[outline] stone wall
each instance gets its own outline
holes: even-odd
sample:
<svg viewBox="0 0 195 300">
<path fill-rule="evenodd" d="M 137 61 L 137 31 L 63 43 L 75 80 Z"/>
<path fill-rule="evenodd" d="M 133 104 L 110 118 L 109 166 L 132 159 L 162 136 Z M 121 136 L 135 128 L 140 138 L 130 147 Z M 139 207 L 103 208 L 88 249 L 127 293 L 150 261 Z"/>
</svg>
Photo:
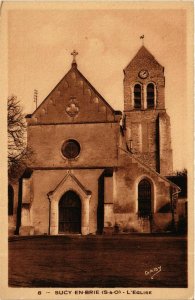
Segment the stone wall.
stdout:
<svg viewBox="0 0 195 300">
<path fill-rule="evenodd" d="M 159 172 L 164 175 L 168 175 L 172 173 L 173 169 L 173 161 L 171 145 L 171 131 L 170 118 L 165 112 L 161 112 L 160 114 L 159 112 L 159 121 L 158 126 L 159 124 L 159 148 L 160 154 L 159 152 L 160 160 L 160 170 Z"/>
<path fill-rule="evenodd" d="M 9 215 L 8 218 L 8 234 L 10 235 L 14 235 L 16 229 L 17 217 L 18 200 L 18 186 L 19 186 L 18 182 L 14 182 L 10 183 L 10 184 L 13 189 L 13 215 Z"/>
<path fill-rule="evenodd" d="M 56 86 L 36 110 L 32 115 L 27 117 L 28 124 L 52 124 L 67 123 L 98 122 L 112 122 L 116 120 L 115 116 L 114 111 L 111 107 L 86 79 L 78 70 L 74 65 L 69 71 Z"/>
<path fill-rule="evenodd" d="M 66 170 L 38 170 L 33 172 L 32 179 L 32 186 L 34 197 L 33 195 L 32 203 L 30 209 L 30 221 L 29 226 L 34 226 L 34 234 L 48 234 L 49 230 L 49 202 L 48 193 L 54 190 L 59 184 L 67 174 Z M 95 234 L 97 230 L 97 218 L 98 196 L 98 180 L 104 170 L 98 169 L 94 170 L 75 170 L 71 172 L 82 184 L 85 187 L 91 192 L 91 195 L 89 205 L 89 233 Z M 60 199 L 59 197 L 58 203 Z"/>
<path fill-rule="evenodd" d="M 164 69 L 150 53 L 147 49 L 143 46 L 125 69 L 124 72 L 125 76 L 124 77 L 124 112 L 134 109 L 133 90 L 134 85 L 137 83 L 141 84 L 142 88 L 142 100 L 144 100 L 146 93 L 146 87 L 148 83 L 154 83 L 156 88 L 156 108 L 160 109 L 164 109 L 165 107 L 164 91 L 165 83 L 164 73 Z M 140 78 L 139 73 L 142 70 L 147 70 L 149 73 L 148 77 L 144 79 Z M 144 108 L 144 103 L 142 103 L 142 108 Z"/>
<path fill-rule="evenodd" d="M 119 132 L 119 123 L 98 123 L 96 124 L 74 124 L 48 125 L 40 126 L 42 125 L 30 126 L 28 128 L 28 144 L 34 153 L 29 164 L 29 167 L 48 167 L 52 168 L 63 167 L 75 168 L 82 167 L 113 166 L 117 164 L 117 158 L 118 152 L 117 147 Z M 64 142 L 69 139 L 74 139 L 79 142 L 81 150 L 79 155 L 77 158 L 69 160 L 64 157 L 61 152 L 61 148 Z"/>
<path fill-rule="evenodd" d="M 126 112 L 125 116 L 126 120 L 126 127 L 131 130 L 127 131 L 126 140 L 132 140 L 132 146 L 134 154 L 140 158 L 147 164 L 156 170 L 159 158 L 158 139 L 159 139 L 158 134 L 157 127 L 158 111 L 154 110 L 147 110 L 145 111 L 134 111 Z"/>
<path fill-rule="evenodd" d="M 171 139 L 171 134 L 170 119 L 165 110 L 152 110 L 138 111 L 134 110 L 132 111 L 126 112 L 125 117 L 126 129 L 126 138 L 127 142 L 132 139 L 132 145 L 133 153 L 145 163 L 163 175 L 167 175 L 172 172 L 173 164 L 172 158 Z"/>
<path fill-rule="evenodd" d="M 171 138 L 170 121 L 169 117 L 166 113 L 165 106 L 165 84 L 164 69 L 147 49 L 143 45 L 138 52 L 125 69 L 124 72 L 124 107 L 126 131 L 126 136 L 127 142 L 132 139 L 132 147 L 134 154 L 149 166 L 156 170 L 158 172 L 164 175 L 168 175 L 172 170 L 172 159 Z M 137 83 L 141 85 L 141 109 L 134 109 L 134 87 Z M 154 108 L 147 108 L 147 86 L 150 82 L 154 84 Z M 144 78 L 140 77 L 140 70 L 144 70 L 149 74 Z"/>
<path fill-rule="evenodd" d="M 134 232 L 142 232 L 142 227 L 139 220 L 138 215 L 138 185 L 140 181 L 144 178 L 151 182 L 152 190 L 152 197 L 153 231 L 166 231 L 170 224 L 171 220 L 170 197 L 170 183 L 166 181 L 161 178 L 153 171 L 145 167 L 128 154 L 121 150 L 120 153 L 120 162 L 118 167 L 114 174 L 114 209 L 115 221 L 118 227 L 123 231 Z"/>
</svg>

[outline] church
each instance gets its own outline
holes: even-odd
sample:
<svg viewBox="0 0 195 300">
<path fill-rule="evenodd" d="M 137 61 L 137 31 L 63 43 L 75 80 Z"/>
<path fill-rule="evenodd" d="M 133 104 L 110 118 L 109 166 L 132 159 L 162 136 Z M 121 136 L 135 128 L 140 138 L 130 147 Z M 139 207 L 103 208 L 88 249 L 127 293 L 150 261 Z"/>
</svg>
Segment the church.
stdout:
<svg viewBox="0 0 195 300">
<path fill-rule="evenodd" d="M 28 147 L 33 151 L 28 163 L 28 167 L 20 180 L 17 207 L 16 231 L 21 235 L 96 234 L 113 234 L 163 232 L 169 232 L 177 222 L 176 208 L 178 195 L 180 188 L 166 177 L 172 173 L 173 163 L 172 156 L 170 119 L 165 108 L 165 85 L 164 68 L 143 45 L 124 70 L 124 112 L 116 111 L 110 105 L 92 85 L 79 70 L 76 60 L 77 51 L 72 52 L 73 58 L 71 68 L 45 99 L 32 114 L 26 116 Z"/>
</svg>

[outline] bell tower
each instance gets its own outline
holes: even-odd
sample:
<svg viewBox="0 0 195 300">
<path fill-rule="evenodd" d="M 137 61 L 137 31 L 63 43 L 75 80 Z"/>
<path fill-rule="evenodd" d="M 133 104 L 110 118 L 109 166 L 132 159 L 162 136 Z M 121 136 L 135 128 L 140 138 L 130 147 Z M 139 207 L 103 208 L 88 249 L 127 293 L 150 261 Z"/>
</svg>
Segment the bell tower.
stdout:
<svg viewBox="0 0 195 300">
<path fill-rule="evenodd" d="M 161 66 L 150 52 L 143 45 L 124 70 L 124 113 L 127 145 L 133 153 L 145 163 L 163 175 L 167 175 L 172 172 L 172 159 L 171 138 L 170 119 L 166 112 L 165 105 L 165 86 L 164 67 Z"/>
</svg>

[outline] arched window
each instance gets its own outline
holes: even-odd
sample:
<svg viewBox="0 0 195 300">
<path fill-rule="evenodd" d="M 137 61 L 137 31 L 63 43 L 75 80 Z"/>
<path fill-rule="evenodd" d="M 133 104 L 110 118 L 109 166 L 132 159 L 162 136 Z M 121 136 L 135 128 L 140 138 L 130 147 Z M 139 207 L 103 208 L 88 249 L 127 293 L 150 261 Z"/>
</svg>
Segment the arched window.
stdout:
<svg viewBox="0 0 195 300">
<path fill-rule="evenodd" d="M 9 183 L 8 188 L 8 213 L 9 217 L 11 215 L 13 215 L 14 201 L 14 192 L 13 188 Z"/>
<path fill-rule="evenodd" d="M 140 181 L 138 185 L 138 213 L 139 217 L 149 217 L 151 214 L 151 205 L 152 199 L 151 186 L 150 182 L 146 179 L 144 179 Z"/>
<path fill-rule="evenodd" d="M 155 88 L 153 83 L 151 83 L 147 85 L 147 108 L 154 108 L 155 96 L 155 91 L 154 93 Z"/>
<path fill-rule="evenodd" d="M 140 84 L 136 84 L 134 87 L 134 108 L 136 109 L 140 109 L 141 107 L 141 86 Z"/>
</svg>

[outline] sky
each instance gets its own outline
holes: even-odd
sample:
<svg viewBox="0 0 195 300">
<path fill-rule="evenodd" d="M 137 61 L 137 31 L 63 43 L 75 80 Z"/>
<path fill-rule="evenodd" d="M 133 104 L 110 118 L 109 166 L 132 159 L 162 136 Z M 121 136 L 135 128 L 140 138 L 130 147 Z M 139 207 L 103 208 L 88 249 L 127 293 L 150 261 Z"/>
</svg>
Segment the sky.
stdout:
<svg viewBox="0 0 195 300">
<path fill-rule="evenodd" d="M 180 170 L 187 167 L 189 155 L 186 151 L 190 146 L 192 132 L 186 131 L 186 127 L 190 128 L 192 116 L 191 105 L 192 100 L 188 94 L 189 60 L 188 51 L 190 47 L 187 26 L 189 19 L 189 13 L 188 4 L 184 3 L 179 5 L 160 5 L 156 1 L 151 5 L 130 2 L 118 5 L 113 3 L 107 6 L 102 3 L 97 6 L 87 5 L 82 2 L 72 5 L 62 3 L 53 5 L 37 3 L 33 5 L 27 5 L 22 3 L 12 6 L 8 12 L 8 96 L 13 94 L 17 96 L 24 108 L 25 114 L 34 112 L 33 90 L 38 89 L 38 103 L 39 105 L 60 80 L 70 70 L 72 59 L 71 53 L 75 48 L 78 52 L 77 64 L 80 71 L 115 110 L 123 110 L 123 70 L 143 44 L 139 37 L 144 34 L 144 45 L 155 57 L 159 63 L 165 67 L 165 100 L 167 112 L 171 119 L 173 158 L 174 157 L 174 170 Z"/>
</svg>

